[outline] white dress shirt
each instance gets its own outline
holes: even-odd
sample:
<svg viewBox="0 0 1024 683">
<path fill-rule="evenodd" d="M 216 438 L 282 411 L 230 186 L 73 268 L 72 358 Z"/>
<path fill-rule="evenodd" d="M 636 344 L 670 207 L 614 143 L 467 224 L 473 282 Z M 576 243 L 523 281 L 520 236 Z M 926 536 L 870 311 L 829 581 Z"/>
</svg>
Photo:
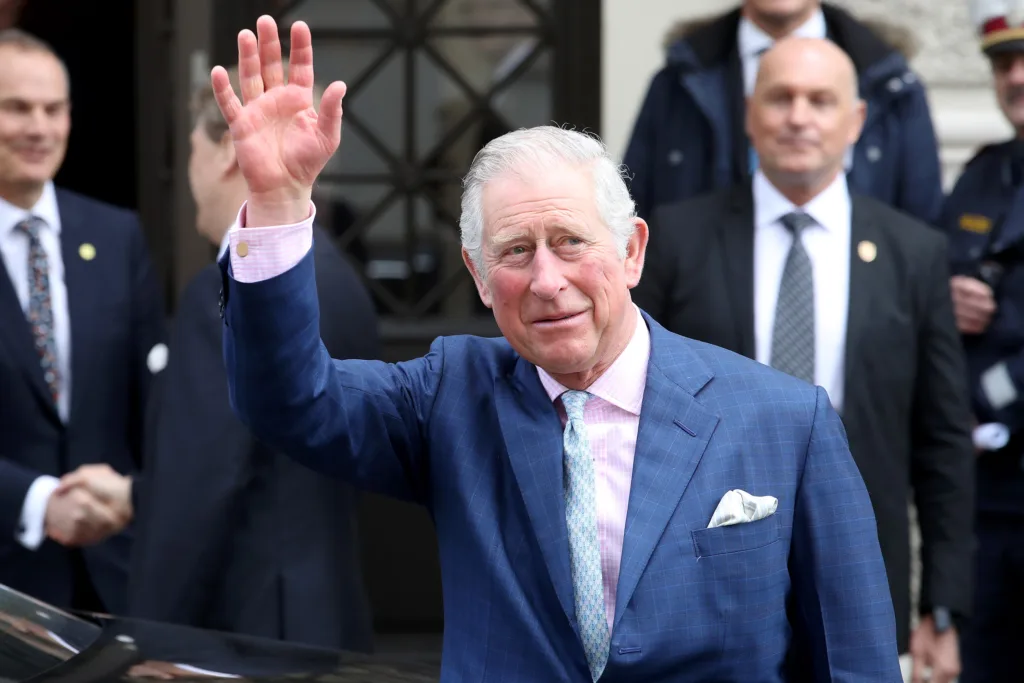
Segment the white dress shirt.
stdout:
<svg viewBox="0 0 1024 683">
<path fill-rule="evenodd" d="M 803 230 L 802 241 L 813 266 L 815 349 L 815 382 L 826 390 L 835 409 L 841 412 L 844 386 L 844 369 L 849 290 L 851 224 L 851 202 L 844 173 L 839 174 L 831 185 L 803 207 L 798 207 L 786 199 L 758 169 L 754 174 L 752 184 L 755 223 L 754 244 L 755 318 L 755 347 L 757 361 L 770 365 L 772 337 L 777 300 L 785 264 L 794 236 L 778 219 L 794 210 L 806 212 L 817 223 Z"/>
<path fill-rule="evenodd" d="M 774 45 L 775 40 L 747 18 L 741 17 L 739 24 L 737 38 L 737 45 L 743 69 L 744 87 L 745 94 L 749 97 L 754 87 L 762 53 Z M 805 22 L 793 31 L 790 35 L 796 37 L 824 39 L 827 35 L 827 28 L 823 12 L 819 9 Z"/>
<path fill-rule="evenodd" d="M 228 249 L 230 245 L 230 227 L 229 230 L 225 233 L 220 245 L 216 259 L 218 263 L 224 256 Z"/>
<path fill-rule="evenodd" d="M 71 335 L 66 282 L 60 242 L 61 224 L 54 186 L 47 182 L 40 198 L 30 210 L 22 209 L 0 198 L 0 254 L 22 308 L 27 312 L 29 301 L 29 236 L 15 229 L 16 225 L 29 216 L 34 216 L 43 220 L 45 225 L 40 232 L 40 241 L 47 256 L 49 271 L 49 281 L 58 367 L 60 372 L 60 384 L 57 409 L 61 420 L 67 424 L 69 415 L 71 382 Z M 16 530 L 16 537 L 26 548 L 35 549 L 43 542 L 46 509 L 50 495 L 60 481 L 54 477 L 44 474 L 31 485 L 23 504 L 20 529 Z"/>
</svg>

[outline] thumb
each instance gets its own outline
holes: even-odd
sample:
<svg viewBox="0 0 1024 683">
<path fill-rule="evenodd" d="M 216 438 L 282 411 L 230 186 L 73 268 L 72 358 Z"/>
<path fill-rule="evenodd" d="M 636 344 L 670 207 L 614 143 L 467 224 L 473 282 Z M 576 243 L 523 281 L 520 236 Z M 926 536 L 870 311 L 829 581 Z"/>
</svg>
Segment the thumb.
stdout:
<svg viewBox="0 0 1024 683">
<path fill-rule="evenodd" d="M 332 149 L 340 145 L 342 117 L 342 101 L 347 91 L 346 83 L 339 81 L 335 81 L 328 86 L 321 98 L 320 112 L 318 114 L 318 126 L 323 137 L 329 141 Z"/>
<path fill-rule="evenodd" d="M 79 469 L 63 476 L 60 480 L 59 484 L 54 491 L 54 495 L 62 495 L 75 488 L 86 486 L 87 480 L 85 476 Z"/>
</svg>

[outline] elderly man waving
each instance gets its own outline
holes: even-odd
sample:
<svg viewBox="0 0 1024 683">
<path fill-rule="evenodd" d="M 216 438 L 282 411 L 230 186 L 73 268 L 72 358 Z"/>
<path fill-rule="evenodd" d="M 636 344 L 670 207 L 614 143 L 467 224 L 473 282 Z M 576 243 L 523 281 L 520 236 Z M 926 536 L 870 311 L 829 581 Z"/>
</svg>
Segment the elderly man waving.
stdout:
<svg viewBox="0 0 1024 683">
<path fill-rule="evenodd" d="M 737 355 L 669 333 L 633 305 L 629 290 L 640 281 L 648 228 L 637 216 L 619 172 L 599 141 L 551 126 L 514 132 L 492 141 L 478 154 L 467 177 L 462 211 L 463 255 L 484 303 L 492 309 L 505 339 L 439 338 L 426 356 L 402 364 L 331 359 L 320 341 L 311 245 L 311 186 L 340 141 L 343 83 L 328 86 L 319 113 L 312 107 L 312 48 L 308 26 L 292 25 L 290 78 L 284 79 L 277 26 L 267 16 L 239 36 L 242 102 L 220 66 L 211 75 L 249 189 L 225 258 L 225 352 L 234 409 L 259 437 L 327 475 L 427 506 L 436 522 L 443 571 L 445 626 L 443 681 L 791 681 L 900 681 L 894 620 L 870 502 L 826 392 Z"/>
</svg>

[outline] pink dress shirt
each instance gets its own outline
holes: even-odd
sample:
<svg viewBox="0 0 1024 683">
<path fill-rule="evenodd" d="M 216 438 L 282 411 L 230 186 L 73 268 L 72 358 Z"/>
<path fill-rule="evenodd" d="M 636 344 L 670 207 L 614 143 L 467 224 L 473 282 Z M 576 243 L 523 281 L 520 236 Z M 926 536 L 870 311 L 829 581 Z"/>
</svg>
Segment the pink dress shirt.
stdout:
<svg viewBox="0 0 1024 683">
<path fill-rule="evenodd" d="M 587 390 L 592 396 L 585 406 L 584 419 L 595 464 L 598 532 L 603 579 L 606 614 L 610 629 L 613 622 L 617 587 L 641 408 L 650 354 L 650 334 L 638 308 L 636 314 L 636 329 L 626 348 L 607 370 Z M 312 227 L 316 207 L 311 206 L 310 216 L 301 223 L 285 226 L 244 229 L 245 209 L 243 204 L 235 226 L 229 230 L 229 250 L 233 275 L 238 282 L 252 283 L 272 278 L 289 270 L 305 257 L 312 245 Z M 568 389 L 538 367 L 539 379 L 559 412 L 564 427 L 566 417 L 559 396 Z"/>
<path fill-rule="evenodd" d="M 635 332 L 626 348 L 607 370 L 586 390 L 593 396 L 584 406 L 584 419 L 595 467 L 597 520 L 606 613 L 610 630 L 613 622 L 616 597 L 635 450 L 650 351 L 650 334 L 637 308 Z M 554 401 L 564 426 L 567 418 L 559 396 L 568 389 L 538 367 L 539 377 L 550 398 Z"/>
</svg>

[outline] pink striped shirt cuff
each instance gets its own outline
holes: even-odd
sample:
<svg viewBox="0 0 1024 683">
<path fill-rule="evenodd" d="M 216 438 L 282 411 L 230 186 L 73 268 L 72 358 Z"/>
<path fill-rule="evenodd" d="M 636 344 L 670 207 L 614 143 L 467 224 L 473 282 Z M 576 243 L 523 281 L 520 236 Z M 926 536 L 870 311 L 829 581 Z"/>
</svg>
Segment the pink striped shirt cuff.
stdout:
<svg viewBox="0 0 1024 683">
<path fill-rule="evenodd" d="M 229 230 L 229 254 L 233 278 L 241 283 L 254 283 L 270 279 L 286 272 L 295 266 L 306 256 L 312 245 L 313 234 L 312 227 L 316 212 L 315 206 L 311 201 L 309 217 L 302 222 L 290 225 L 253 228 L 245 228 L 246 204 L 242 205 L 235 223 Z"/>
</svg>

